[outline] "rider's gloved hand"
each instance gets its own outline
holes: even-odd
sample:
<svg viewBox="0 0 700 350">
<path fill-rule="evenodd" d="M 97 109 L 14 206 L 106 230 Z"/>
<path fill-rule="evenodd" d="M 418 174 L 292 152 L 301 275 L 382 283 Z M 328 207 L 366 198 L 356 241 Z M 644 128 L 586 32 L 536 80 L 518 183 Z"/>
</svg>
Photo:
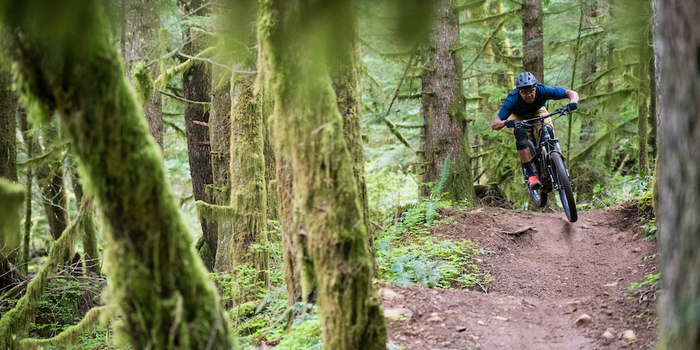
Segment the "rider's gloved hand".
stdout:
<svg viewBox="0 0 700 350">
<path fill-rule="evenodd" d="M 568 112 L 570 112 L 577 109 L 577 104 L 576 102 L 572 102 L 568 104 L 566 108 Z"/>
<path fill-rule="evenodd" d="M 514 128 L 516 124 L 515 120 L 505 120 L 504 123 L 505 127 Z"/>
</svg>

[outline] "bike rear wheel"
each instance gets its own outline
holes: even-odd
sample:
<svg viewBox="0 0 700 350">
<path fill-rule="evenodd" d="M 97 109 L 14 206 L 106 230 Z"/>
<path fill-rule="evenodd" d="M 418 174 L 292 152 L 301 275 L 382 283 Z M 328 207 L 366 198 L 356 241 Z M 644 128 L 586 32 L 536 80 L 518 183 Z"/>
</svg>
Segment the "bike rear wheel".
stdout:
<svg viewBox="0 0 700 350">
<path fill-rule="evenodd" d="M 547 202 L 547 193 L 545 189 L 544 181 L 540 167 L 538 162 L 533 160 L 534 169 L 538 178 L 540 179 L 541 185 L 540 189 L 536 190 L 531 189 L 530 187 L 526 185 L 531 201 L 533 205 L 538 207 L 542 207 L 546 206 Z M 535 149 L 532 141 L 528 140 L 528 145 L 530 152 L 531 156 L 535 156 Z M 523 169 L 524 176 L 526 180 L 528 177 L 524 168 Z"/>
<path fill-rule="evenodd" d="M 556 171 L 556 180 L 558 183 L 558 190 L 562 204 L 568 219 L 572 223 L 577 221 L 577 212 L 573 189 L 565 164 L 561 155 L 557 152 L 551 152 L 550 157 L 551 161 Z"/>
</svg>

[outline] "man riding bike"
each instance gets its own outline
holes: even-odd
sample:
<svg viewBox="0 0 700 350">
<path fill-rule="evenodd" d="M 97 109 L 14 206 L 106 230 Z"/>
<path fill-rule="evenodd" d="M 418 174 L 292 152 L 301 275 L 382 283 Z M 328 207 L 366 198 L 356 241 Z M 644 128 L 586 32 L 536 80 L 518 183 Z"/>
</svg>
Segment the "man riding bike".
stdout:
<svg viewBox="0 0 700 350">
<path fill-rule="evenodd" d="M 496 117 L 491 124 L 492 130 L 499 130 L 506 126 L 515 127 L 515 121 L 521 121 L 549 114 L 544 106 L 547 100 L 558 100 L 569 97 L 570 102 L 566 107 L 569 112 L 577 109 L 578 95 L 575 91 L 564 89 L 560 87 L 551 87 L 538 83 L 534 75 L 529 72 L 522 72 L 516 79 L 516 88 L 508 94 Z M 516 139 L 516 146 L 522 165 L 528 176 L 527 185 L 534 190 L 540 189 L 541 184 L 534 172 L 529 149 L 527 145 L 527 132 L 525 128 L 515 128 L 513 132 Z M 553 137 L 551 118 L 546 118 L 544 122 L 549 132 Z M 537 125 L 537 131 L 541 130 L 541 125 Z"/>
</svg>

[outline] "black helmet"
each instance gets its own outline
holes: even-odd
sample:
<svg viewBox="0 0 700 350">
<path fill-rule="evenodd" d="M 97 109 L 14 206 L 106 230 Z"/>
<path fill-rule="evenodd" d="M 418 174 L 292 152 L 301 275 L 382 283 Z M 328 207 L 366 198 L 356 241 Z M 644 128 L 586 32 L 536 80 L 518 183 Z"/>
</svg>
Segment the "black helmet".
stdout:
<svg viewBox="0 0 700 350">
<path fill-rule="evenodd" d="M 526 88 L 536 86 L 534 85 L 538 82 L 537 81 L 535 77 L 532 73 L 528 72 L 524 72 L 520 74 L 519 74 L 517 78 L 516 79 L 516 88 L 520 89 L 521 88 Z"/>
</svg>

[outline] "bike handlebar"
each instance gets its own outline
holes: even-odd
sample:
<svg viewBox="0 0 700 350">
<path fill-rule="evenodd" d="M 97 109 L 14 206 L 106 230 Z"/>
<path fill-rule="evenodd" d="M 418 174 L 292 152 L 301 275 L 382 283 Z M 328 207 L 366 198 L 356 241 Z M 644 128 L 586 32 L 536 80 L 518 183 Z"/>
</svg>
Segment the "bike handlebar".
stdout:
<svg viewBox="0 0 700 350">
<path fill-rule="evenodd" d="M 565 108 L 561 107 L 554 112 L 547 115 L 540 116 L 525 120 L 521 121 L 513 121 L 515 122 L 513 127 L 519 127 L 523 126 L 528 127 L 534 127 L 540 124 L 543 124 L 543 120 L 547 118 L 552 117 L 556 115 L 555 119 L 563 115 L 568 114 L 573 114 Z M 532 123 L 538 121 L 538 123 Z M 510 127 L 509 125 L 505 127 Z"/>
</svg>

